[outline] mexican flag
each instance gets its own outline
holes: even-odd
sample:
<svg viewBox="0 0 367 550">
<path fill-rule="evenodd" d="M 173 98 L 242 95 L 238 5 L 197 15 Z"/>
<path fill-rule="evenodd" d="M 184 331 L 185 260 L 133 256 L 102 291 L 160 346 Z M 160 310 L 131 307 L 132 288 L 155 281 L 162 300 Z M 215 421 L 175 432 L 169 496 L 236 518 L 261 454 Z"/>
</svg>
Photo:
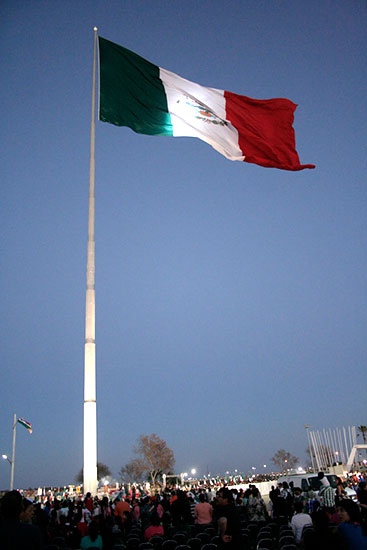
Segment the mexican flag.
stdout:
<svg viewBox="0 0 367 550">
<path fill-rule="evenodd" d="M 24 419 L 19 417 L 18 422 L 19 423 L 25 427 L 29 432 L 30 433 L 32 433 L 32 429 L 31 424 Z"/>
<path fill-rule="evenodd" d="M 131 51 L 99 36 L 100 85 L 99 90 L 99 120 L 121 126 L 127 126 L 140 134 L 196 137 L 206 142 L 228 159 L 253 163 L 266 167 L 274 167 L 287 170 L 300 170 L 306 168 L 315 168 L 312 164 L 301 165 L 295 146 L 295 138 L 293 126 L 294 114 L 297 105 L 287 99 L 282 98 L 259 100 L 218 89 L 201 86 L 155 65 Z"/>
</svg>

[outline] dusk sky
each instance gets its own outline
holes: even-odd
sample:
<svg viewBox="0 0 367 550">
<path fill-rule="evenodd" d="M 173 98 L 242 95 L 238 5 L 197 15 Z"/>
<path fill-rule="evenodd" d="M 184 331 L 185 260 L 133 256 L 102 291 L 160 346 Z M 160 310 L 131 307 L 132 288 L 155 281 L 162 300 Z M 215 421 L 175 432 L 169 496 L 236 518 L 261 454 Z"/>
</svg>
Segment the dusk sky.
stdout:
<svg viewBox="0 0 367 550">
<path fill-rule="evenodd" d="M 98 460 L 108 465 L 117 480 L 119 469 L 133 457 L 132 448 L 140 434 L 157 433 L 175 453 L 177 474 L 195 467 L 200 476 L 234 470 L 263 472 L 277 469 L 269 459 L 282 447 L 306 463 L 306 422 L 312 430 L 367 424 L 366 389 L 367 283 L 366 179 L 367 3 L 356 0 L 207 1 L 107 1 L 4 0 L 0 8 L 2 67 L 1 108 L 2 177 L 0 211 L 1 279 L 0 290 L 1 318 L 0 451 L 11 456 L 13 414 L 32 423 L 32 436 L 18 423 L 17 431 L 14 487 L 22 488 L 73 483 L 83 463 L 83 379 L 90 124 L 94 25 L 102 36 L 191 81 L 260 99 L 286 97 L 298 104 L 295 116 L 296 147 L 302 164 L 313 163 L 317 169 L 291 172 L 229 161 L 205 143 L 193 138 L 150 137 L 105 123 L 96 122 L 96 313 Z M 0 489 L 9 489 L 10 464 L 0 461 Z"/>
</svg>

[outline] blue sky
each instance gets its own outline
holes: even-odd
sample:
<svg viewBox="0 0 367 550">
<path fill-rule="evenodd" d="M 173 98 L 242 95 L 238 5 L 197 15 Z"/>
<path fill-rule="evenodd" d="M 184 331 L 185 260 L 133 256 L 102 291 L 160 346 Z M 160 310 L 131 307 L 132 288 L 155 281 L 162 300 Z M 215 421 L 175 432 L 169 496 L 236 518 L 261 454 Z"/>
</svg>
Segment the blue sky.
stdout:
<svg viewBox="0 0 367 550">
<path fill-rule="evenodd" d="M 316 169 L 294 173 L 227 160 L 204 143 L 190 138 L 148 137 L 98 121 L 96 131 L 96 302 L 98 459 L 107 464 L 115 475 L 132 456 L 131 450 L 140 434 L 158 433 L 175 452 L 177 473 L 196 467 L 200 475 L 228 470 L 273 469 L 270 459 L 280 447 L 304 460 L 307 443 L 304 424 L 317 429 L 366 424 L 366 120 L 366 6 L 364 2 L 324 1 L 184 1 L 67 1 L 3 2 L 0 9 L 3 86 L 1 90 L 2 185 L 0 206 L 1 284 L 1 321 L 0 452 L 11 454 L 13 414 L 26 418 L 35 428 L 31 436 L 19 425 L 17 429 L 15 487 L 72 483 L 82 464 L 83 365 L 93 26 L 98 26 L 100 36 L 129 48 L 158 65 L 198 83 L 258 98 L 286 97 L 298 104 L 295 119 L 296 142 L 301 163 L 316 163 Z M 10 464 L 0 463 L 0 489 L 9 487 Z"/>
</svg>

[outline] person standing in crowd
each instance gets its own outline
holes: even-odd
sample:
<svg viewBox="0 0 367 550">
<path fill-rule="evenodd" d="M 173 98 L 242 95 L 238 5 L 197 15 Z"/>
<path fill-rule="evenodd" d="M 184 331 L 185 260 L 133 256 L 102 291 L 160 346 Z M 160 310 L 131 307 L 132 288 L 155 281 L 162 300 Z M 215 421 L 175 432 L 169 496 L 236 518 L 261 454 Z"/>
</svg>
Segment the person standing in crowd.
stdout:
<svg viewBox="0 0 367 550">
<path fill-rule="evenodd" d="M 336 479 L 336 483 L 335 502 L 336 507 L 340 501 L 344 498 L 346 498 L 347 494 L 345 490 L 343 482 L 340 477 L 337 477 Z"/>
<path fill-rule="evenodd" d="M 268 518 L 265 502 L 261 497 L 259 490 L 255 487 L 253 487 L 249 496 L 248 500 L 247 507 L 246 507 L 249 520 L 255 522 L 266 521 Z"/>
<path fill-rule="evenodd" d="M 88 535 L 83 537 L 82 537 L 80 545 L 81 550 L 89 550 L 93 548 L 98 548 L 96 549 L 103 550 L 103 543 L 101 535 L 100 537 L 98 526 L 96 522 L 92 521 L 89 526 L 88 531 Z"/>
<path fill-rule="evenodd" d="M 140 508 L 138 500 L 135 497 L 132 502 L 132 517 L 133 523 L 137 523 L 139 521 L 140 515 Z"/>
<path fill-rule="evenodd" d="M 304 503 L 301 501 L 296 501 L 294 504 L 295 513 L 291 520 L 291 525 L 297 544 L 300 544 L 302 535 L 303 529 L 306 525 L 312 525 L 312 517 L 308 514 L 304 513 Z"/>
<path fill-rule="evenodd" d="M 145 529 L 144 533 L 144 537 L 145 541 L 150 541 L 150 539 L 154 536 L 158 536 L 163 537 L 164 535 L 164 530 L 161 524 L 161 522 L 160 518 L 157 513 L 153 513 L 150 520 L 151 525 Z"/>
<path fill-rule="evenodd" d="M 1 499 L 0 518 L 0 548 L 3 550 L 41 550 L 43 547 L 41 532 L 38 526 L 26 523 L 20 521 L 20 517 L 23 511 L 23 499 L 19 492 L 14 490 L 9 492 Z"/>
<path fill-rule="evenodd" d="M 318 472 L 318 478 L 321 483 L 321 486 L 319 492 L 319 498 L 322 508 L 325 509 L 328 514 L 332 515 L 335 509 L 335 493 L 334 489 L 330 485 L 328 480 L 323 472 Z"/>
<path fill-rule="evenodd" d="M 34 507 L 33 502 L 27 499 L 23 498 L 22 503 L 22 511 L 19 517 L 19 518 L 22 523 L 27 523 L 31 525 L 34 512 Z"/>
<path fill-rule="evenodd" d="M 295 487 L 293 493 L 294 493 L 293 497 L 294 501 L 294 507 L 297 502 L 301 502 L 303 507 L 303 512 L 305 509 L 305 508 L 307 501 L 306 497 L 303 494 L 301 488 L 297 487 Z"/>
<path fill-rule="evenodd" d="M 283 487 L 281 490 L 281 497 L 285 499 L 286 505 L 286 511 L 289 522 L 290 521 L 292 517 L 294 508 L 293 507 L 294 498 L 293 497 L 293 491 L 291 487 L 289 486 L 287 482 L 283 482 Z"/>
<path fill-rule="evenodd" d="M 340 537 L 339 547 L 345 550 L 367 550 L 367 527 L 362 518 L 358 504 L 349 499 L 344 499 L 340 501 L 337 509 L 341 522 L 337 528 L 338 533 Z"/>
<path fill-rule="evenodd" d="M 219 537 L 220 535 L 219 546 L 222 550 L 241 550 L 241 526 L 239 514 L 233 502 L 233 498 L 231 492 L 228 488 L 222 488 L 217 492 L 215 512 L 218 521 Z"/>
<path fill-rule="evenodd" d="M 358 488 L 357 493 L 357 497 L 361 510 L 362 517 L 367 521 L 367 484 L 365 481 L 361 481 Z"/>
<path fill-rule="evenodd" d="M 84 500 L 86 508 L 87 508 L 92 515 L 93 512 L 93 500 L 90 492 L 87 492 L 86 496 Z"/>
<path fill-rule="evenodd" d="M 191 511 L 189 502 L 185 492 L 183 491 L 178 491 L 177 495 L 177 499 L 173 501 L 171 505 L 171 509 L 172 521 L 174 525 L 181 524 L 191 524 L 192 520 Z"/>
<path fill-rule="evenodd" d="M 119 518 L 122 524 L 124 523 L 125 519 L 124 512 L 130 512 L 130 505 L 128 499 L 124 500 L 119 499 L 116 504 L 114 510 L 114 516 Z"/>
<path fill-rule="evenodd" d="M 205 496 L 203 493 L 199 493 L 199 503 L 195 505 L 194 511 L 194 515 L 198 526 L 203 529 L 211 524 L 212 520 L 212 516 L 213 510 L 211 504 L 205 500 Z"/>
<path fill-rule="evenodd" d="M 275 489 L 274 485 L 273 484 L 269 493 L 269 498 L 271 502 L 271 509 L 272 517 L 274 518 L 278 516 L 277 503 L 278 499 L 280 496 L 280 489 L 278 485 Z M 243 504 L 246 504 L 245 500 Z"/>
</svg>

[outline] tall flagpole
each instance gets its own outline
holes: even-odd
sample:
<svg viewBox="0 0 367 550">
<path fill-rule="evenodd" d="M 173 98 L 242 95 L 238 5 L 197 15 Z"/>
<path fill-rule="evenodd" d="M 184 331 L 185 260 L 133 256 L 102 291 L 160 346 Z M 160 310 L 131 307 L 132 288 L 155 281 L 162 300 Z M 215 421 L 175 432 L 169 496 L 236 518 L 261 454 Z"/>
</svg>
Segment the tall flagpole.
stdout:
<svg viewBox="0 0 367 550">
<path fill-rule="evenodd" d="M 88 232 L 87 255 L 86 307 L 85 328 L 84 380 L 84 454 L 83 477 L 83 491 L 85 495 L 89 491 L 94 496 L 97 492 L 97 432 L 96 409 L 96 362 L 95 339 L 95 114 L 96 92 L 96 62 L 97 40 L 97 27 L 94 27 L 94 47 L 93 70 L 92 102 L 91 117 L 90 161 L 89 182 Z"/>
</svg>

